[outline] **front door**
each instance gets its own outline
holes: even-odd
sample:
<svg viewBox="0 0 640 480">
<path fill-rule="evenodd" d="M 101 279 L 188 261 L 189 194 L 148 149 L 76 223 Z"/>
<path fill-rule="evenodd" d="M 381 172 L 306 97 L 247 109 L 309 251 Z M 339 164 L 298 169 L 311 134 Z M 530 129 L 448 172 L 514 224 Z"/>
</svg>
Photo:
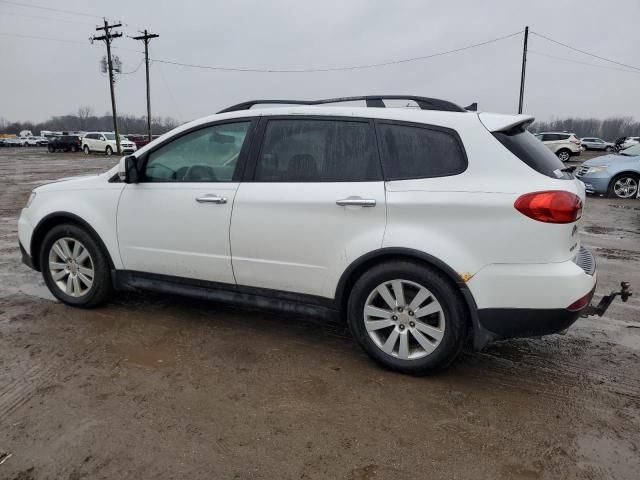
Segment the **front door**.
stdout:
<svg viewBox="0 0 640 480">
<path fill-rule="evenodd" d="M 368 120 L 337 118 L 282 117 L 263 120 L 263 140 L 247 179 L 241 184 L 236 195 L 230 234 L 233 256 L 233 266 L 237 284 L 333 298 L 340 275 L 351 262 L 365 253 L 381 247 L 386 219 L 384 186 L 372 122 Z"/>
<path fill-rule="evenodd" d="M 229 229 L 232 207 L 238 186 L 239 171 L 246 154 L 251 121 L 236 121 L 232 123 L 211 125 L 174 137 L 145 156 L 139 184 L 126 184 L 119 203 L 117 217 L 118 238 L 122 262 L 127 270 L 234 284 L 230 253 Z"/>
</svg>

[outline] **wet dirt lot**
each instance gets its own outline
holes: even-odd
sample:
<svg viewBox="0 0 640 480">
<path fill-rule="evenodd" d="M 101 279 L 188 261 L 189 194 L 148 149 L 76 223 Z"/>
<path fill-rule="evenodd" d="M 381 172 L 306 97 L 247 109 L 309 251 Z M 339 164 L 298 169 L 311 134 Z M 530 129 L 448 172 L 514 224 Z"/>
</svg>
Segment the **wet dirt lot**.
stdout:
<svg viewBox="0 0 640 480">
<path fill-rule="evenodd" d="M 79 154 L 51 154 L 35 149 L 0 149 L 0 479 L 167 478 L 211 479 L 328 478 L 364 479 L 401 478 L 581 479 L 638 478 L 640 465 L 640 297 L 632 297 L 627 304 L 616 301 L 604 318 L 581 319 L 566 335 L 498 343 L 481 352 L 466 352 L 450 370 L 436 377 L 416 378 L 388 372 L 374 365 L 339 327 L 304 318 L 269 314 L 183 298 L 152 295 L 119 297 L 106 307 L 88 311 L 70 308 L 52 300 L 38 274 L 21 265 L 17 239 L 17 217 L 32 188 L 43 182 L 62 177 L 104 171 L 117 160 Z M 600 295 L 618 287 L 619 280 L 627 280 L 640 289 L 640 201 L 588 198 L 581 234 L 583 241 L 598 258 Z"/>
</svg>

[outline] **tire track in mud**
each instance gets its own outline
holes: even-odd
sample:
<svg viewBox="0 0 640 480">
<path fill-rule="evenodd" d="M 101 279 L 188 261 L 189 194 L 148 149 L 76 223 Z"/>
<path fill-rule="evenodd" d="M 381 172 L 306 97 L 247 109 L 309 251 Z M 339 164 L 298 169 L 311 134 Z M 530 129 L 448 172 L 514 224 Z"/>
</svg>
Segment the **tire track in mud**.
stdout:
<svg viewBox="0 0 640 480">
<path fill-rule="evenodd" d="M 52 361 L 53 357 L 42 359 L 23 372 L 0 391 L 0 424 L 4 423 L 15 412 L 37 395 L 39 390 L 48 388 L 54 385 L 55 371 L 59 369 L 59 362 Z"/>
</svg>

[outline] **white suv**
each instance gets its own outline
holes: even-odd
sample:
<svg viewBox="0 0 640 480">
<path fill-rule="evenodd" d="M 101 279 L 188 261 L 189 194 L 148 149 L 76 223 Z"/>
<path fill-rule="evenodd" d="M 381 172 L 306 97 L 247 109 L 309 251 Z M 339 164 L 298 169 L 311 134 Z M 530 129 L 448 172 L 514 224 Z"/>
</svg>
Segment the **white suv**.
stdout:
<svg viewBox="0 0 640 480">
<path fill-rule="evenodd" d="M 564 162 L 569 161 L 572 156 L 580 155 L 582 151 L 582 146 L 581 141 L 574 133 L 562 132 L 543 132 L 536 135 L 553 153 L 557 155 L 560 160 Z"/>
<path fill-rule="evenodd" d="M 580 243 L 577 232 L 585 194 L 585 185 L 563 170 L 563 164 L 526 130 L 533 117 L 470 112 L 447 101 L 410 96 L 421 108 L 383 108 L 385 99 L 395 97 L 362 97 L 369 107 L 315 105 L 329 102 L 267 102 L 305 105 L 252 110 L 250 101 L 184 125 L 151 142 L 104 174 L 60 181 L 35 188 L 19 219 L 19 236 L 24 262 L 43 273 L 46 284 L 57 298 L 71 306 L 92 307 L 108 300 L 113 289 L 155 290 L 278 310 L 288 314 L 317 314 L 343 317 L 362 348 L 379 363 L 402 372 L 425 373 L 443 368 L 455 358 L 468 338 L 479 348 L 496 339 L 549 334 L 567 329 L 589 305 L 596 282 L 594 258 Z"/>
<path fill-rule="evenodd" d="M 92 152 L 97 152 L 104 153 L 108 156 L 110 156 L 115 152 L 117 152 L 117 144 L 115 134 L 110 132 L 91 132 L 84 135 L 82 139 L 82 149 L 86 155 Z M 120 134 L 120 145 L 122 153 L 134 153 L 137 149 L 136 144 Z"/>
</svg>

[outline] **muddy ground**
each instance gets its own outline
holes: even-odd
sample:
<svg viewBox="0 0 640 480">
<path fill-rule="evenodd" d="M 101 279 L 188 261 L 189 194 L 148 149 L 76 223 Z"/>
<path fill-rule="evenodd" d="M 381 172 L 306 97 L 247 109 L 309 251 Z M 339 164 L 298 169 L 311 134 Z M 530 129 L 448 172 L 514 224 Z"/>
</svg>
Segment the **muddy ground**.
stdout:
<svg viewBox="0 0 640 480">
<path fill-rule="evenodd" d="M 20 263 L 16 220 L 30 190 L 42 182 L 76 174 L 104 171 L 117 160 L 79 154 L 51 154 L 34 149 L 0 149 L 0 479 L 166 478 L 215 479 L 329 478 L 362 479 L 402 478 L 580 479 L 639 478 L 640 462 L 640 297 L 614 304 L 603 319 L 581 320 L 564 336 L 554 335 L 539 339 L 504 341 L 479 352 L 466 352 L 448 372 L 432 378 L 415 378 L 384 371 L 372 363 L 341 329 L 304 318 L 275 315 L 182 298 L 152 295 L 119 297 L 106 307 L 89 311 L 69 308 L 51 299 L 38 276 Z M 628 201 L 588 198 L 581 235 L 584 243 L 595 253 L 599 266 L 599 294 L 616 288 L 620 280 L 629 280 L 640 290 L 640 200 Z"/>
</svg>

